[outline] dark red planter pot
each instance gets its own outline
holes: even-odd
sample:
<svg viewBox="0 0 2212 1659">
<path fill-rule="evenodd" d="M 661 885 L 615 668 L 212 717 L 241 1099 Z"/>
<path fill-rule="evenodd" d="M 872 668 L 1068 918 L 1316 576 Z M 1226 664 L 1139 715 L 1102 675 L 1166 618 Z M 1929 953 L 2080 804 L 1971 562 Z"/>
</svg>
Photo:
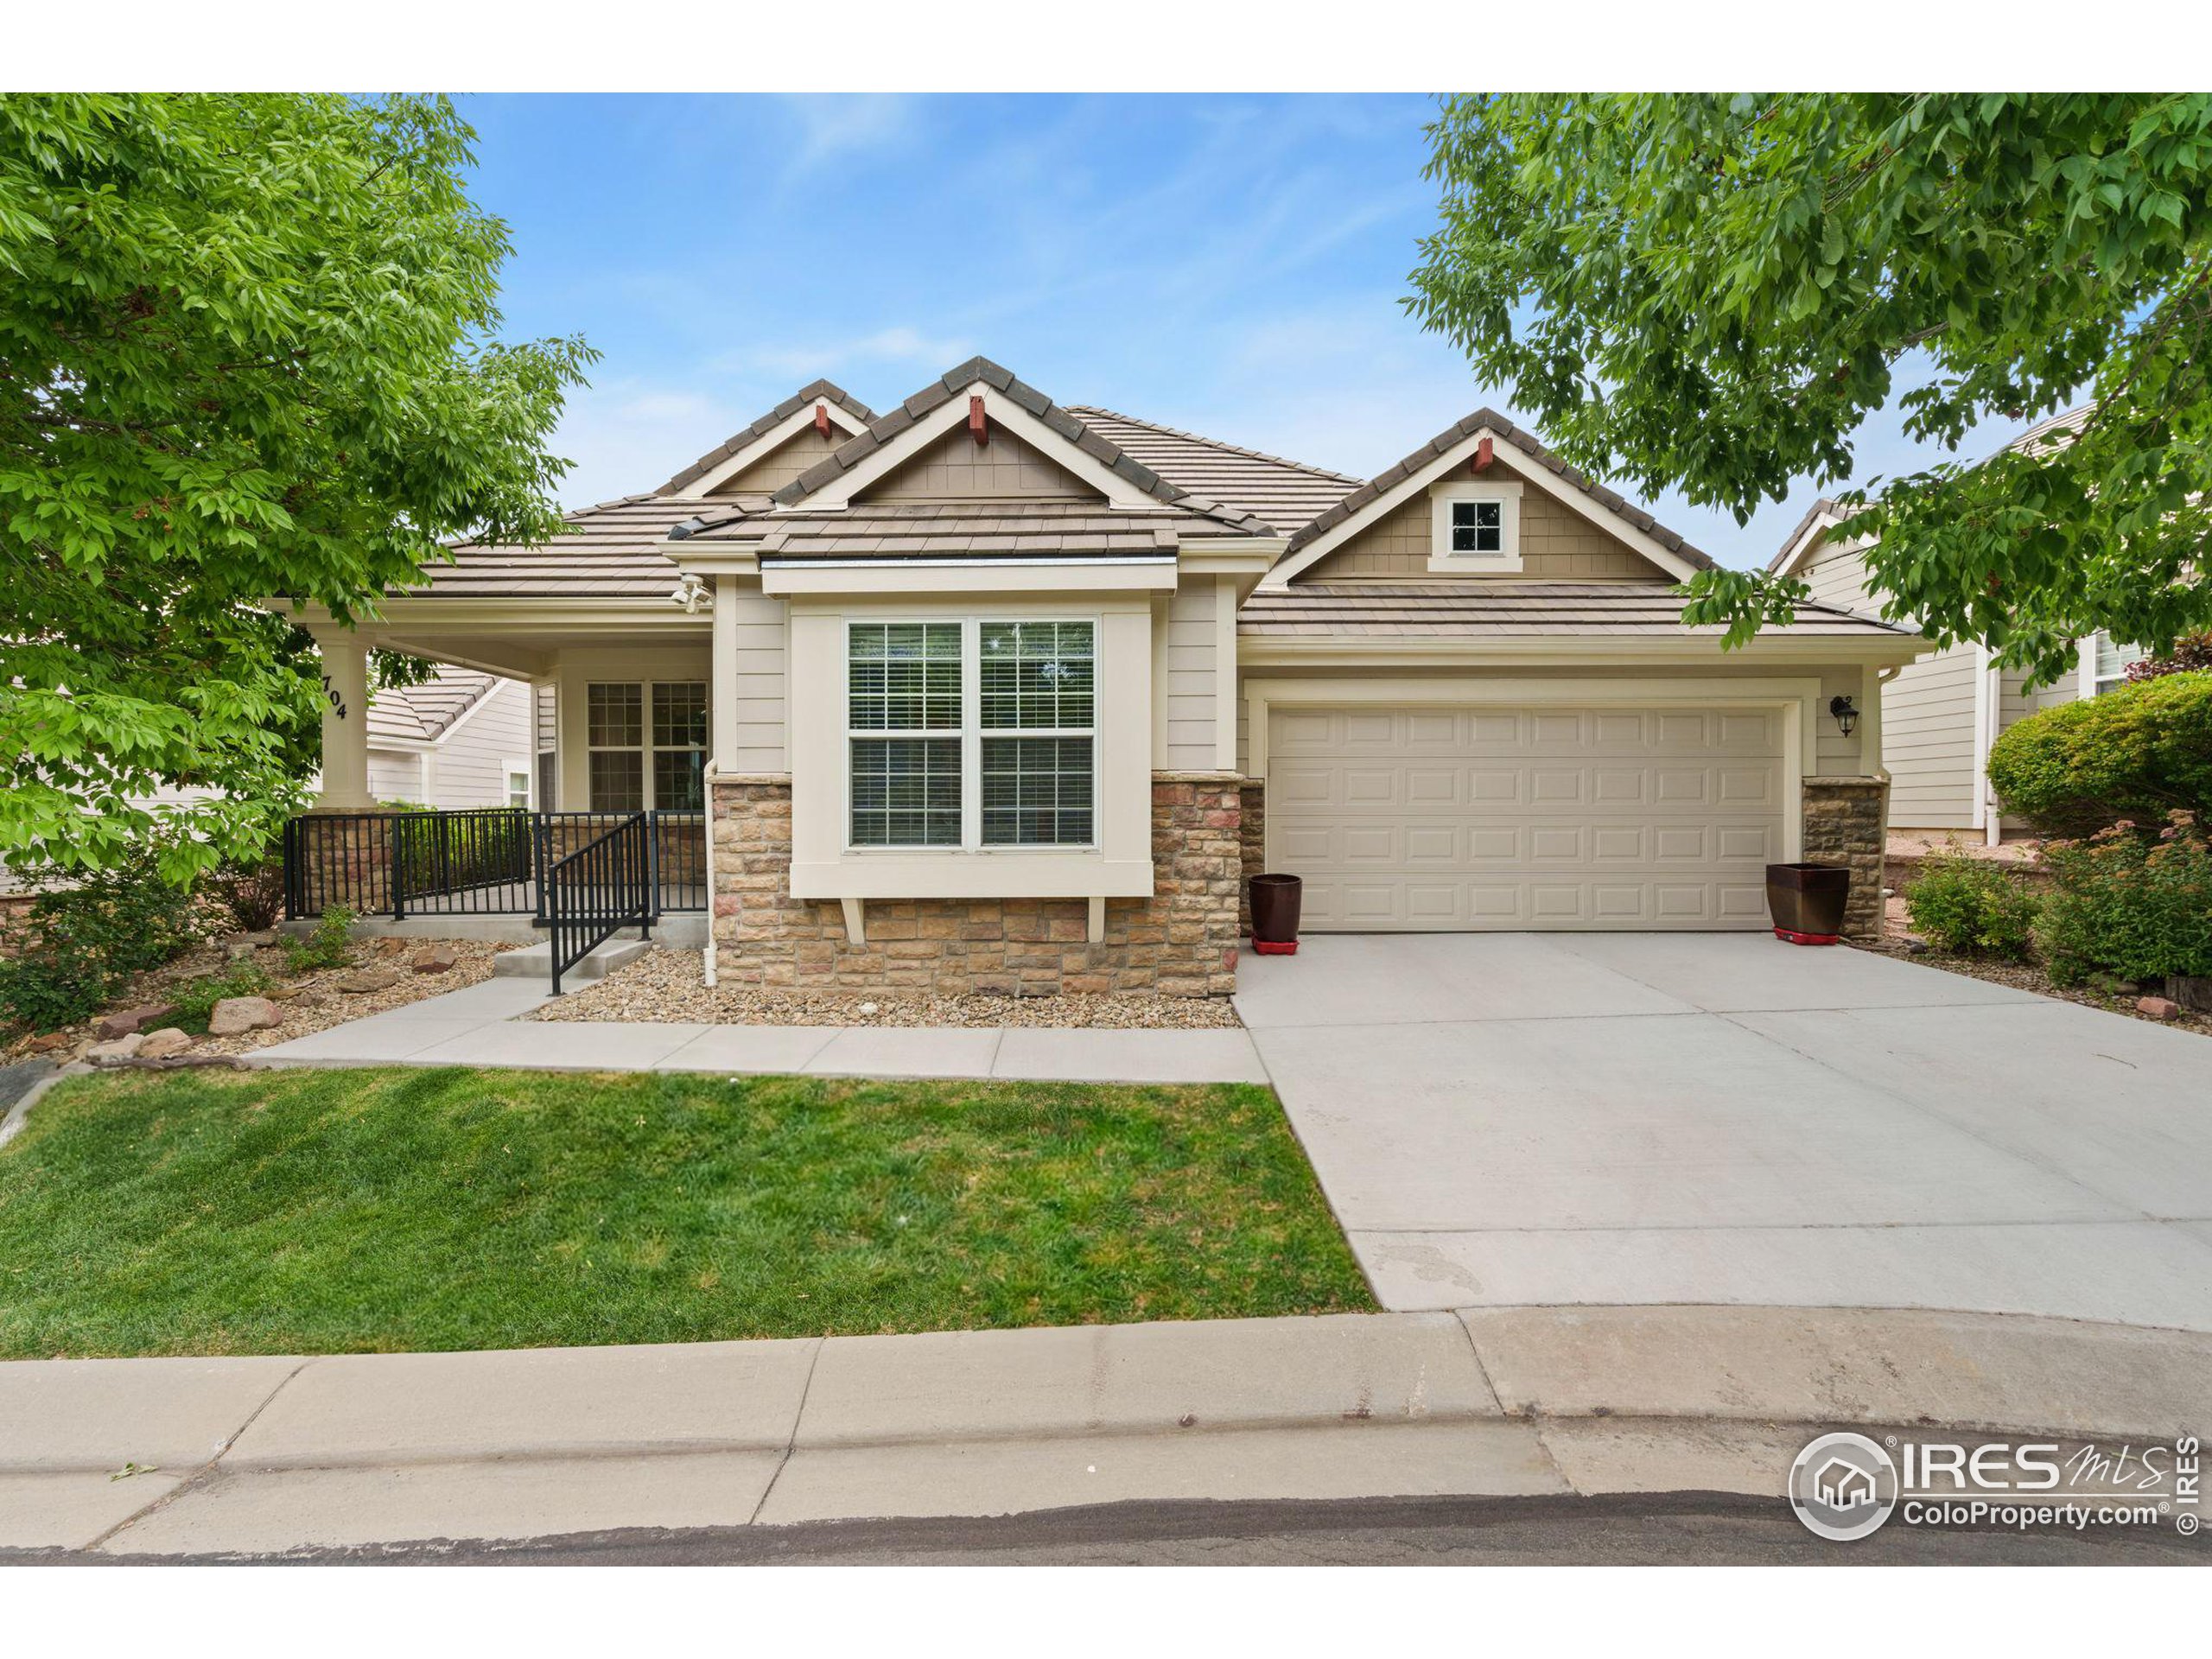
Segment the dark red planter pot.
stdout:
<svg viewBox="0 0 2212 1659">
<path fill-rule="evenodd" d="M 1254 950 L 1260 955 L 1295 954 L 1302 899 L 1302 879 L 1290 874 L 1262 874 L 1251 878 L 1249 884 Z"/>
<path fill-rule="evenodd" d="M 1766 893 L 1775 932 L 1780 938 L 1799 944 L 1833 944 L 1840 942 L 1849 894 L 1850 875 L 1848 867 L 1818 863 L 1781 863 L 1766 866 Z"/>
</svg>

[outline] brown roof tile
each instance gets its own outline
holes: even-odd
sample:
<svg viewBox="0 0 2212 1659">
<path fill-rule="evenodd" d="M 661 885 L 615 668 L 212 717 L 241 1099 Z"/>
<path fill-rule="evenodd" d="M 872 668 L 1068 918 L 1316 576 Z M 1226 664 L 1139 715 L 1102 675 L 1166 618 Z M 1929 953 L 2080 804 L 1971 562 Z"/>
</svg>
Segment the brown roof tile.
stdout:
<svg viewBox="0 0 2212 1659">
<path fill-rule="evenodd" d="M 1212 499 L 1258 518 L 1284 533 L 1296 530 L 1359 486 L 1360 480 L 1092 406 L 1075 406 L 1065 412 L 1090 429 L 1100 440 L 1194 494 Z"/>
</svg>

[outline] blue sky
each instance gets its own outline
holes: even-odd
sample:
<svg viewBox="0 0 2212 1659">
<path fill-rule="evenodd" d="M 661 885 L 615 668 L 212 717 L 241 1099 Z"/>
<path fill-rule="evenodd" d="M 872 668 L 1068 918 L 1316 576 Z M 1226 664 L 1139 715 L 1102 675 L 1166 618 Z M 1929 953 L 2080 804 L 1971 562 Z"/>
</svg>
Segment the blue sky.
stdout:
<svg viewBox="0 0 2212 1659">
<path fill-rule="evenodd" d="M 570 506 L 651 488 L 818 373 L 882 409 L 972 353 L 990 355 L 1063 403 L 1094 404 L 1362 476 L 1379 470 L 1478 404 L 1510 408 L 1510 396 L 1478 382 L 1457 351 L 1408 322 L 1398 303 L 1435 202 L 1421 175 L 1430 101 L 1420 97 L 506 97 L 463 100 L 480 136 L 476 200 L 509 221 L 517 246 L 503 288 L 509 337 L 581 332 L 604 354 L 558 435 L 575 467 L 563 492 Z M 1727 563 L 1764 563 L 1818 491 L 1811 481 L 1739 528 L 1730 516 L 1662 499 L 1657 516 Z M 1861 443 L 1862 473 L 1892 472 L 1921 455 L 1879 422 Z M 1988 428 L 1969 442 L 1982 454 L 2017 429 Z"/>
</svg>

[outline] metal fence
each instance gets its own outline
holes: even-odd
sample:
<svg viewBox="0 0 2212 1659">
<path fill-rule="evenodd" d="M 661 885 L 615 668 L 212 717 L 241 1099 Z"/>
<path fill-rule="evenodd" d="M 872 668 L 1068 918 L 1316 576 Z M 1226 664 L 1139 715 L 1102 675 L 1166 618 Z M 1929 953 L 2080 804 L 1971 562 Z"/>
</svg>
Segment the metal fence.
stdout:
<svg viewBox="0 0 2212 1659">
<path fill-rule="evenodd" d="M 538 827 L 539 861 L 546 874 L 540 887 L 543 918 L 549 931 L 551 957 L 551 990 L 558 995 L 563 975 L 615 932 L 635 926 L 646 937 L 658 912 L 654 853 L 655 830 L 645 812 L 627 817 L 564 855 L 553 853 L 553 825 L 541 821 Z"/>
<path fill-rule="evenodd" d="M 283 838 L 287 918 L 313 918 L 340 906 L 359 916 L 525 915 L 542 926 L 550 919 L 544 898 L 550 866 L 634 820 L 640 820 L 652 914 L 707 910 L 704 810 L 540 813 L 517 807 L 474 810 L 307 815 L 289 822 Z"/>
</svg>

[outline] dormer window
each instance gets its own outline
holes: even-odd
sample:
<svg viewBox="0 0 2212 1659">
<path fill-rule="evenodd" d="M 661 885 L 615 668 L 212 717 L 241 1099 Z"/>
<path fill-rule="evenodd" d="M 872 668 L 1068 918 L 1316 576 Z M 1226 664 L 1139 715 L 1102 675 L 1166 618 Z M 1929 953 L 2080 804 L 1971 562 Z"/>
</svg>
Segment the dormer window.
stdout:
<svg viewBox="0 0 2212 1659">
<path fill-rule="evenodd" d="M 1518 534 L 1520 483 L 1510 480 L 1463 478 L 1432 486 L 1433 524 L 1429 570 L 1458 574 L 1516 573 L 1522 568 Z"/>
</svg>

